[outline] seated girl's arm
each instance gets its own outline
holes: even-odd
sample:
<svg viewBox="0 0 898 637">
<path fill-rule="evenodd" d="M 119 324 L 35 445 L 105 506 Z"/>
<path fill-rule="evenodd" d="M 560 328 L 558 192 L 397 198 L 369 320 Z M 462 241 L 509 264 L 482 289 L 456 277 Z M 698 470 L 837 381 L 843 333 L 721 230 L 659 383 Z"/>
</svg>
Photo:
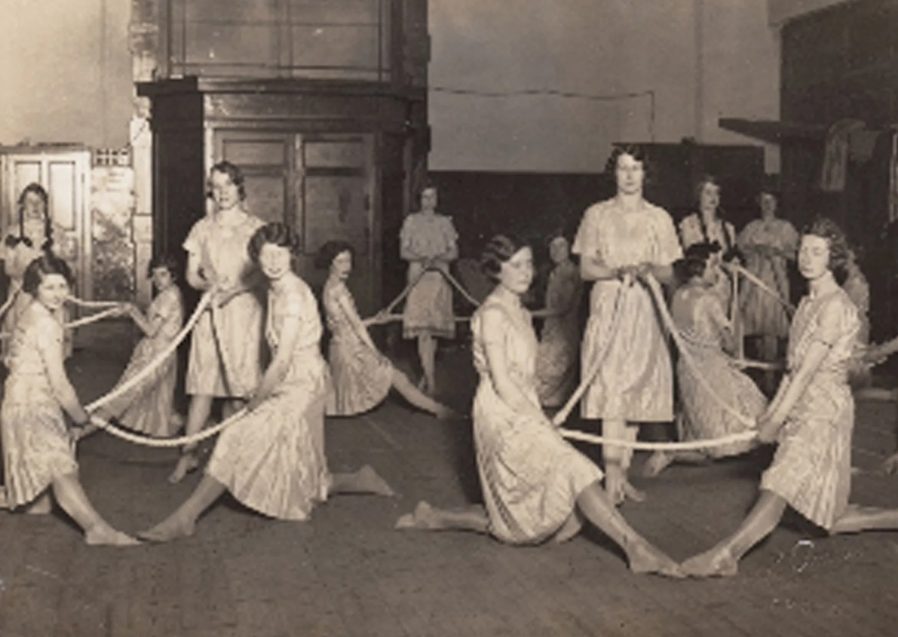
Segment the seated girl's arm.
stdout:
<svg viewBox="0 0 898 637">
<path fill-rule="evenodd" d="M 379 350 L 371 338 L 369 333 L 351 300 L 349 292 L 347 288 L 343 293 L 338 293 L 336 301 L 338 305 L 348 319 L 352 328 L 361 341 L 371 349 L 379 353 Z"/>
<path fill-rule="evenodd" d="M 66 374 L 63 361 L 62 329 L 58 329 L 51 337 L 42 339 L 38 345 L 41 357 L 46 369 L 51 390 L 54 397 L 66 413 L 71 417 L 74 422 L 80 426 L 86 425 L 89 420 L 89 416 L 80 403 L 79 399 Z"/>
<path fill-rule="evenodd" d="M 247 409 L 251 411 L 258 407 L 263 401 L 269 397 L 282 381 L 289 369 L 294 351 L 296 341 L 300 333 L 300 321 L 294 317 L 290 317 L 283 322 L 276 354 L 266 369 L 258 386 L 252 395 L 247 405 Z"/>
<path fill-rule="evenodd" d="M 487 309 L 482 315 L 485 352 L 491 380 L 494 388 L 500 399 L 515 411 L 523 415 L 545 419 L 546 417 L 539 405 L 528 398 L 520 389 L 511 377 L 506 362 L 506 342 L 503 335 L 508 328 L 501 310 L 495 309 Z"/>
</svg>

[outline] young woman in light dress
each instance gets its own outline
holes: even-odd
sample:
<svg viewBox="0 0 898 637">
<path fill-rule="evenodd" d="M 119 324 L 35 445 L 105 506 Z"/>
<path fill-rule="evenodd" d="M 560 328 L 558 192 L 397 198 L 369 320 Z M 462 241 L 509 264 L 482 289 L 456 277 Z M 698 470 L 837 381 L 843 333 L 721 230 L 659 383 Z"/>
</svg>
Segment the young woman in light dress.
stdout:
<svg viewBox="0 0 898 637">
<path fill-rule="evenodd" d="M 452 289 L 445 276 L 438 271 L 448 272 L 450 263 L 458 257 L 457 240 L 458 236 L 450 217 L 437 213 L 437 188 L 429 183 L 420 194 L 420 211 L 406 216 L 400 232 L 400 252 L 402 259 L 408 261 L 408 282 L 418 281 L 406 297 L 403 322 L 403 336 L 407 339 L 417 338 L 419 358 L 423 371 L 420 387 L 426 393 L 434 395 L 436 391 L 436 377 L 435 364 L 437 348 L 437 338 L 454 338 L 455 326 L 452 304 Z"/>
<path fill-rule="evenodd" d="M 737 368 L 725 350 L 733 352 L 735 347 L 733 326 L 715 289 L 720 272 L 717 261 L 721 250 L 717 244 L 697 243 L 686 249 L 684 259 L 674 265 L 685 284 L 677 289 L 671 302 L 671 316 L 689 351 L 678 356 L 677 375 L 682 427 L 680 438 L 685 441 L 711 439 L 751 430 L 750 426 L 737 418 L 712 396 L 697 374 L 702 375 L 724 403 L 749 419 L 756 419 L 766 410 L 767 400 L 750 377 Z M 693 451 L 657 451 L 647 461 L 643 469 L 644 476 L 655 476 L 673 462 L 694 463 L 742 454 L 756 446 L 754 440 Z"/>
<path fill-rule="evenodd" d="M 847 243 L 841 229 L 828 219 L 817 219 L 801 237 L 798 259 L 800 273 L 808 280 L 810 292 L 802 300 L 791 325 L 788 346 L 788 370 L 772 402 L 758 423 L 760 441 L 778 444 L 773 461 L 761 478 L 759 497 L 752 510 L 734 533 L 711 549 L 684 562 L 684 573 L 698 577 L 735 575 L 742 556 L 775 529 L 788 505 L 807 519 L 832 534 L 877 529 L 898 529 L 898 509 L 880 509 L 849 504 L 851 473 L 851 439 L 854 421 L 854 403 L 848 381 L 848 371 L 860 325 L 856 308 L 838 283 L 844 279 L 847 256 Z"/>
<path fill-rule="evenodd" d="M 70 293 L 71 273 L 66 263 L 49 253 L 33 260 L 24 271 L 22 291 L 33 299 L 17 321 L 6 360 L 10 375 L 6 378 L 0 415 L 5 479 L 4 498 L 9 509 L 24 507 L 27 513 L 49 513 L 51 509 L 50 492 L 63 510 L 83 529 L 86 543 L 123 546 L 136 544 L 137 540 L 111 527 L 92 506 L 80 482 L 74 446 L 75 435 L 66 424 L 65 413 L 79 426 L 85 426 L 89 419 L 66 375 L 63 362 L 63 329 L 56 316 Z"/>
<path fill-rule="evenodd" d="M 194 224 L 183 245 L 188 254 L 186 276 L 187 284 L 199 291 L 215 290 L 214 308 L 204 313 L 192 333 L 186 380 L 186 393 L 191 396 L 185 430 L 187 434 L 197 433 L 207 423 L 214 398 L 226 399 L 224 415 L 236 412 L 259 381 L 261 374 L 262 329 L 261 280 L 250 260 L 247 249 L 250 238 L 265 223 L 244 209 L 245 193 L 244 178 L 239 168 L 228 162 L 221 162 L 211 167 L 209 183 L 214 205 L 207 215 Z M 175 469 L 169 478 L 170 482 L 177 482 L 200 465 L 195 445 L 184 446 Z"/>
<path fill-rule="evenodd" d="M 541 404 L 545 407 L 558 407 L 564 404 L 574 389 L 578 380 L 580 334 L 579 323 L 579 308 L 582 295 L 582 283 L 577 265 L 570 259 L 570 244 L 565 236 L 556 233 L 549 242 L 549 254 L 554 266 L 549 276 L 545 294 L 545 308 L 531 313 L 535 318 L 545 318 L 540 336 L 539 351 L 537 359 L 537 389 Z"/>
<path fill-rule="evenodd" d="M 533 280 L 532 250 L 514 237 L 498 235 L 487 244 L 482 259 L 484 272 L 498 284 L 473 316 L 472 325 L 474 363 L 480 378 L 473 406 L 475 452 L 485 505 L 477 505 L 456 510 L 436 508 L 422 500 L 412 513 L 399 517 L 396 528 L 427 530 L 468 530 L 491 535 L 509 544 L 533 544 L 552 539 L 560 542 L 571 538 L 580 530 L 581 516 L 609 536 L 625 552 L 632 572 L 651 572 L 677 577 L 679 570 L 672 560 L 637 533 L 618 512 L 600 484 L 603 472 L 565 440 L 541 410 L 536 392 L 535 365 L 537 342 L 529 314 L 520 301 Z"/>
<path fill-rule="evenodd" d="M 617 181 L 617 196 L 594 205 L 585 211 L 571 251 L 580 255 L 580 272 L 583 280 L 593 282 L 590 298 L 590 315 L 584 332 L 581 354 L 581 375 L 589 374 L 601 352 L 606 352 L 600 368 L 585 393 L 581 405 L 581 415 L 588 419 L 603 419 L 602 432 L 609 438 L 636 440 L 639 424 L 646 422 L 669 423 L 673 421 L 673 377 L 667 340 L 661 328 L 653 298 L 641 278 L 649 273 L 662 282 L 672 281 L 672 263 L 683 255 L 672 220 L 666 211 L 643 199 L 645 176 L 644 155 L 635 147 L 616 147 L 608 161 Z M 619 503 L 626 497 L 639 500 L 645 495 L 626 479 L 633 451 L 622 447 L 604 446 L 605 484 L 612 501 Z"/>
<path fill-rule="evenodd" d="M 454 411 L 423 393 L 379 351 L 367 330 L 367 326 L 382 319 L 377 315 L 367 323 L 359 316 L 351 293 L 346 284 L 353 267 L 354 250 L 350 244 L 340 241 L 328 241 L 316 254 L 316 266 L 329 272 L 322 294 L 322 301 L 331 335 L 329 346 L 329 359 L 332 381 L 332 388 L 328 401 L 327 415 L 350 416 L 367 411 L 379 405 L 393 388 L 412 405 L 441 419 L 458 417 Z"/>
<path fill-rule="evenodd" d="M 265 333 L 272 355 L 271 361 L 247 403 L 248 413 L 221 433 L 201 481 L 190 497 L 164 521 L 138 536 L 151 541 L 166 541 L 192 534 L 198 517 L 227 490 L 246 507 L 273 518 L 287 520 L 306 520 L 317 503 L 336 493 L 369 493 L 392 496 L 392 490 L 368 465 L 354 473 L 332 473 L 328 471 L 324 447 L 324 420 L 328 389 L 328 367 L 320 352 L 321 325 L 317 302 L 309 287 L 293 270 L 299 243 L 294 233 L 284 224 L 272 223 L 261 227 L 251 238 L 248 253 L 269 282 Z"/>
</svg>

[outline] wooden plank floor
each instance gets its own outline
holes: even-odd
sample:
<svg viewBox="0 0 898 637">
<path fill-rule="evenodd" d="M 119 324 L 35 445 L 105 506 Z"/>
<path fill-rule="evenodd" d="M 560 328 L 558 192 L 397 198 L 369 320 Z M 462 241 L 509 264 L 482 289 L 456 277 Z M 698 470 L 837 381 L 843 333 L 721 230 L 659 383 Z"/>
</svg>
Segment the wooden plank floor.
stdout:
<svg viewBox="0 0 898 637">
<path fill-rule="evenodd" d="M 266 520 L 225 499 L 202 517 L 195 537 L 179 542 L 126 549 L 85 547 L 77 530 L 59 514 L 43 517 L 0 513 L 0 635 L 7 637 L 106 635 L 118 637 L 163 636 L 520 636 L 709 635 L 855 636 L 894 635 L 898 621 L 898 534 L 884 533 L 828 538 L 794 516 L 744 560 L 738 578 L 712 581 L 674 581 L 630 574 L 620 553 L 597 533 L 589 532 L 566 544 L 516 549 L 475 534 L 398 532 L 391 529 L 396 517 L 422 498 L 444 505 L 461 505 L 478 498 L 469 423 L 439 423 L 393 400 L 363 417 L 328 421 L 327 442 L 331 470 L 347 470 L 369 462 L 401 493 L 394 499 L 357 496 L 336 497 L 316 510 L 307 524 Z M 757 456 L 703 467 L 673 467 L 657 479 L 636 481 L 649 492 L 648 502 L 624 505 L 623 512 L 635 527 L 680 560 L 709 545 L 734 528 L 752 502 L 765 456 Z M 82 444 L 80 455 L 84 485 L 100 511 L 123 530 L 136 531 L 159 520 L 188 495 L 199 477 L 173 487 L 165 482 L 176 452 L 136 447 L 99 434 Z M 859 405 L 855 464 L 870 469 L 894 446 L 895 404 L 869 401 Z M 72 371 L 83 398 L 90 399 L 111 385 L 124 363 L 118 353 L 100 350 L 77 354 Z M 457 407 L 469 400 L 474 378 L 466 350 L 445 354 L 441 371 Z M 855 478 L 855 499 L 863 503 L 898 506 L 898 478 L 864 474 Z"/>
</svg>

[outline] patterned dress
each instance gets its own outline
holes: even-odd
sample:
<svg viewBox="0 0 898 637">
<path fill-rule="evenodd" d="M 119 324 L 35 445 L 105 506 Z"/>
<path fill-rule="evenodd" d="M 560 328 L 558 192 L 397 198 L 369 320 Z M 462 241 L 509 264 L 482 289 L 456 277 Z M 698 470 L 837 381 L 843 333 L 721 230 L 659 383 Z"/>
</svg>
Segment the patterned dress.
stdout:
<svg viewBox="0 0 898 637">
<path fill-rule="evenodd" d="M 62 408 L 54 396 L 47 372 L 47 361 L 54 357 L 62 358 L 63 342 L 63 330 L 58 320 L 41 304 L 36 302 L 29 305 L 18 322 L 10 344 L 7 364 L 9 375 L 6 380 L 0 417 L 6 490 L 10 507 L 17 507 L 29 503 L 47 489 L 55 478 L 78 471 L 73 442 L 69 436 Z"/>
<path fill-rule="evenodd" d="M 177 375 L 177 356 L 175 351 L 169 357 L 140 383 L 107 405 L 106 409 L 117 416 L 128 428 L 158 437 L 166 437 L 174 434 L 177 423 L 172 421 L 174 393 Z M 183 307 L 180 290 L 174 284 L 154 298 L 147 311 L 147 318 L 151 321 L 161 320 L 161 326 L 153 337 L 146 336 L 139 341 L 132 354 L 131 358 L 116 387 L 120 386 L 142 370 L 167 346 L 173 341 L 182 327 L 183 319 Z"/>
<path fill-rule="evenodd" d="M 578 495 L 589 485 L 602 479 L 602 473 L 598 468 L 563 439 L 554 426 L 544 417 L 521 415 L 504 402 L 495 390 L 485 351 L 488 343 L 498 346 L 512 380 L 534 406 L 538 406 L 534 375 L 537 343 L 528 312 L 520 306 L 491 295 L 475 313 L 472 322 L 474 364 L 480 379 L 473 405 L 474 437 L 478 469 L 491 533 L 501 541 L 517 544 L 541 542 L 556 533 L 573 512 Z M 500 328 L 491 334 L 484 329 L 484 316 L 489 312 L 498 313 Z"/>
<path fill-rule="evenodd" d="M 332 381 L 332 388 L 328 400 L 327 415 L 347 416 L 365 412 L 380 404 L 386 397 L 392 385 L 393 369 L 391 362 L 384 356 L 369 347 L 358 335 L 352 325 L 349 312 L 357 314 L 352 297 L 344 282 L 326 283 L 323 295 L 323 303 L 327 318 L 327 323 L 332 335 L 329 346 L 329 359 Z"/>
<path fill-rule="evenodd" d="M 608 345 L 608 350 L 601 368 L 584 396 L 581 414 L 586 418 L 616 419 L 637 422 L 667 422 L 673 419 L 673 383 L 669 351 L 649 289 L 638 283 L 625 288 L 619 280 L 599 280 L 594 283 L 590 299 L 590 315 L 583 338 L 580 369 L 585 373 L 592 368 L 594 358 Z M 616 198 L 590 206 L 584 214 L 572 248 L 575 254 L 596 256 L 604 266 L 612 268 L 643 263 L 669 265 L 682 256 L 675 229 L 667 211 L 643 201 L 640 209 L 633 211 L 622 210 Z M 621 312 L 621 319 L 612 341 L 610 332 L 616 311 Z"/>
<path fill-rule="evenodd" d="M 749 426 L 735 417 L 710 395 L 698 377 L 700 372 L 723 401 L 748 418 L 756 419 L 766 410 L 767 400 L 750 378 L 736 367 L 722 349 L 722 333 L 730 324 L 719 298 L 713 290 L 694 286 L 684 286 L 674 294 L 671 311 L 676 326 L 683 338 L 697 369 L 682 354 L 677 361 L 677 378 L 683 416 L 681 438 L 686 441 L 717 438 L 749 430 Z M 706 454 L 713 457 L 724 457 L 744 453 L 754 446 L 751 440 L 728 445 L 708 448 Z"/>
<path fill-rule="evenodd" d="M 546 308 L 551 309 L 567 308 L 563 314 L 546 318 L 542 329 L 538 352 L 536 373 L 537 379 L 537 391 L 542 405 L 548 407 L 560 406 L 565 402 L 573 390 L 577 382 L 580 333 L 579 332 L 579 305 L 582 292 L 582 284 L 578 268 L 574 263 L 568 261 L 557 266 L 550 273 L 546 289 Z"/>
<path fill-rule="evenodd" d="M 225 486 L 235 498 L 248 507 L 271 517 L 288 520 L 305 520 L 317 502 L 326 500 L 330 481 L 324 450 L 324 418 L 329 378 L 327 365 L 320 353 L 321 324 L 315 296 L 300 278 L 292 277 L 283 290 L 269 292 L 266 338 L 275 356 L 284 326 L 287 322 L 298 323 L 299 331 L 288 371 L 272 395 L 254 410 L 221 433 L 206 469 L 207 474 Z"/>
<path fill-rule="evenodd" d="M 724 256 L 737 245 L 735 229 L 732 223 L 719 219 L 710 225 L 704 224 L 700 213 L 693 213 L 682 219 L 679 225 L 679 233 L 682 246 L 684 251 L 692 245 L 703 242 L 716 243 L 721 247 L 721 256 Z M 719 267 L 717 282 L 713 289 L 723 303 L 725 307 L 729 307 L 732 294 L 732 279 L 729 273 Z"/>
<path fill-rule="evenodd" d="M 847 380 L 848 365 L 860 325 L 856 308 L 840 287 L 826 294 L 803 297 L 793 321 L 789 336 L 788 363 L 791 370 L 797 370 L 812 343 L 821 342 L 830 347 L 827 354 L 790 413 L 779 435 L 778 447 L 772 463 L 762 476 L 761 487 L 782 497 L 804 517 L 825 529 L 830 529 L 848 505 L 851 474 L 851 443 L 854 420 L 854 402 Z"/>
<path fill-rule="evenodd" d="M 262 327 L 262 312 L 261 303 L 255 293 L 249 292 L 235 297 L 215 312 L 216 324 L 213 331 L 213 312 L 205 312 L 193 330 L 186 381 L 187 394 L 223 397 L 246 397 L 259 383 L 261 372 Z M 238 224 L 222 225 L 215 216 L 206 216 L 194 225 L 183 245 L 185 251 L 200 258 L 201 268 L 211 276 L 226 277 L 232 284 L 245 283 L 253 268 L 247 249 L 250 238 L 265 223 L 260 219 L 246 213 Z"/>
<path fill-rule="evenodd" d="M 403 338 L 414 338 L 425 334 L 451 339 L 456 334 L 452 303 L 452 290 L 446 278 L 438 272 L 426 272 L 406 297 L 403 321 Z M 456 245 L 458 236 L 450 217 L 434 213 L 413 213 L 406 217 L 400 233 L 400 240 L 402 248 L 422 257 L 433 257 L 445 253 Z M 415 281 L 421 274 L 423 267 L 419 261 L 410 261 L 408 271 L 408 283 Z M 435 267 L 448 271 L 448 264 L 439 261 Z"/>
<path fill-rule="evenodd" d="M 746 225 L 738 237 L 738 244 L 746 256 L 746 269 L 753 273 L 779 294 L 787 302 L 790 298 L 790 287 L 787 269 L 787 259 L 783 256 L 763 256 L 750 248 L 764 245 L 781 250 L 793 256 L 797 249 L 800 238 L 792 224 L 787 221 L 775 218 L 770 220 L 755 220 Z M 784 307 L 778 300 L 752 283 L 745 283 L 741 289 L 741 310 L 745 335 L 786 337 L 789 332 L 789 320 Z"/>
</svg>

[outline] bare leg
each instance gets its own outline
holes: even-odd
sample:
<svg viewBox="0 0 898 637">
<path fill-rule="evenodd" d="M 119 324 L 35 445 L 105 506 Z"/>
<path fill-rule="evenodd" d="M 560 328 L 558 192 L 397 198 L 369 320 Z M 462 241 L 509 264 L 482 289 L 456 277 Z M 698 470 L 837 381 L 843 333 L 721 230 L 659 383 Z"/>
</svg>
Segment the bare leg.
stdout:
<svg viewBox="0 0 898 637">
<path fill-rule="evenodd" d="M 641 501 L 645 499 L 645 494 L 631 485 L 627 478 L 627 473 L 632 457 L 632 450 L 616 445 L 603 445 L 603 454 L 605 465 L 605 487 L 612 502 L 620 505 L 627 497 L 636 501 Z M 603 422 L 603 435 L 608 438 L 635 441 L 638 433 L 637 426 L 629 427 L 626 421 L 617 419 L 608 419 Z"/>
<path fill-rule="evenodd" d="M 197 519 L 207 509 L 226 491 L 224 485 L 208 475 L 204 475 L 196 489 L 180 507 L 163 521 L 153 527 L 137 534 L 142 539 L 157 542 L 164 542 L 183 537 L 191 536 L 194 532 Z"/>
<path fill-rule="evenodd" d="M 898 530 L 898 509 L 886 509 L 875 507 L 864 507 L 857 505 L 849 505 L 845 512 L 837 519 L 830 533 L 835 534 L 856 533 L 869 530 Z"/>
<path fill-rule="evenodd" d="M 616 543 L 626 553 L 631 571 L 635 573 L 655 573 L 675 577 L 681 577 L 679 565 L 636 532 L 617 511 L 609 497 L 602 489 L 598 483 L 594 483 L 582 491 L 577 498 L 577 504 L 580 510 L 587 519 Z"/>
<path fill-rule="evenodd" d="M 399 370 L 394 368 L 392 386 L 410 403 L 421 410 L 429 412 L 441 420 L 457 418 L 458 414 L 450 408 L 436 401 L 414 386 L 404 373 Z"/>
<path fill-rule="evenodd" d="M 76 473 L 72 473 L 56 478 L 53 483 L 53 492 L 60 506 L 85 532 L 85 541 L 90 545 L 108 545 L 123 546 L 134 545 L 139 543 L 136 539 L 111 527 L 99 514 L 93 507 L 86 495 Z"/>
<path fill-rule="evenodd" d="M 786 503 L 784 499 L 770 491 L 762 490 L 756 504 L 734 534 L 716 545 L 711 549 L 687 560 L 681 565 L 685 574 L 697 577 L 720 576 L 732 576 L 738 573 L 738 562 L 748 550 L 772 532 L 779 523 L 786 508 Z"/>
<path fill-rule="evenodd" d="M 418 337 L 418 351 L 423 371 L 425 384 L 423 390 L 428 394 L 432 395 L 436 392 L 435 369 L 435 360 L 437 345 L 435 338 L 431 335 L 427 334 L 423 334 Z"/>
<path fill-rule="evenodd" d="M 460 530 L 488 534 L 489 530 L 489 522 L 484 506 L 476 505 L 458 509 L 439 509 L 422 500 L 417 505 L 413 513 L 405 514 L 398 519 L 395 525 L 396 529 L 439 530 Z"/>
<path fill-rule="evenodd" d="M 202 430 L 210 415 L 213 400 L 213 396 L 199 395 L 192 395 L 190 401 L 185 431 L 185 435 L 192 435 Z M 199 462 L 195 452 L 196 448 L 195 444 L 183 446 L 177 465 L 167 480 L 171 483 L 179 483 L 190 472 L 198 468 Z"/>
<path fill-rule="evenodd" d="M 675 463 L 698 464 L 703 464 L 707 462 L 709 458 L 707 455 L 699 451 L 665 451 L 659 450 L 652 454 L 643 466 L 642 473 L 644 477 L 655 477 L 658 475 L 671 464 Z"/>
<path fill-rule="evenodd" d="M 329 495 L 345 493 L 366 494 L 389 496 L 395 495 L 393 490 L 379 474 L 368 464 L 357 471 L 352 473 L 335 473 L 331 474 L 332 482 L 328 491 Z"/>
<path fill-rule="evenodd" d="M 31 515 L 45 515 L 52 512 L 52 501 L 50 492 L 48 489 L 30 503 L 25 506 L 24 513 Z"/>
</svg>

